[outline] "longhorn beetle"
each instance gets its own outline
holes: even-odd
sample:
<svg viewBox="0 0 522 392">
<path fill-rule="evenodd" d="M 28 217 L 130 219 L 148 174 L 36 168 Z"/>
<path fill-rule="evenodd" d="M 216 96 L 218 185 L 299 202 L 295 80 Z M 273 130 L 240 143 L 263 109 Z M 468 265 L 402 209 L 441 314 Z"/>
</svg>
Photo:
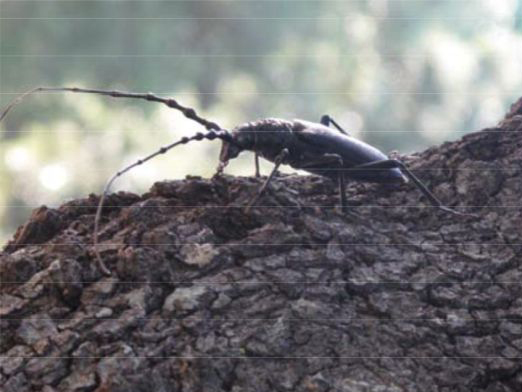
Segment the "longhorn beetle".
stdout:
<svg viewBox="0 0 522 392">
<path fill-rule="evenodd" d="M 278 168 L 283 164 L 334 180 L 338 185 L 341 207 L 345 211 L 347 204 L 345 190 L 345 179 L 381 183 L 405 183 L 410 179 L 435 207 L 452 214 L 467 215 L 444 206 L 404 164 L 397 160 L 391 159 L 378 149 L 351 136 L 336 122 L 329 115 L 324 115 L 318 123 L 299 120 L 290 121 L 270 118 L 244 124 L 237 127 L 230 131 L 223 129 L 218 125 L 199 116 L 194 109 L 183 106 L 173 99 L 160 97 L 150 93 L 145 94 L 70 87 L 39 87 L 18 96 L 0 113 L 0 122 L 12 108 L 28 95 L 39 92 L 66 92 L 98 94 L 118 98 L 133 98 L 162 103 L 171 108 L 181 111 L 186 117 L 199 123 L 207 129 L 206 133 L 199 132 L 191 137 L 184 137 L 177 141 L 166 146 L 126 167 L 110 178 L 105 187 L 97 208 L 94 225 L 93 240 L 95 254 L 100 268 L 105 274 L 111 275 L 101 258 L 98 248 L 98 230 L 104 201 L 114 181 L 119 177 L 133 168 L 179 145 L 195 141 L 221 139 L 222 145 L 217 174 L 221 174 L 230 160 L 237 157 L 243 150 L 253 151 L 256 156 L 256 176 L 259 175 L 258 155 L 274 163 L 274 168 L 248 206 L 253 206 L 261 196 L 273 178 Z"/>
</svg>

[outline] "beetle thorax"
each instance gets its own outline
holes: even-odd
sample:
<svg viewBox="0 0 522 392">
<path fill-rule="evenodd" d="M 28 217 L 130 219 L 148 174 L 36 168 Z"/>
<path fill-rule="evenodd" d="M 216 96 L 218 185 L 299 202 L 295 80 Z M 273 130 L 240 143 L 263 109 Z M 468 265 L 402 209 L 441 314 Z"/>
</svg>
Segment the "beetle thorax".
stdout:
<svg viewBox="0 0 522 392">
<path fill-rule="evenodd" d="M 255 151 L 261 156 L 270 161 L 273 161 L 280 154 L 283 149 L 288 147 L 292 139 L 292 131 L 293 123 L 289 121 L 277 119 L 269 118 L 245 124 L 238 127 L 233 130 L 233 136 L 236 142 L 245 150 Z"/>
</svg>

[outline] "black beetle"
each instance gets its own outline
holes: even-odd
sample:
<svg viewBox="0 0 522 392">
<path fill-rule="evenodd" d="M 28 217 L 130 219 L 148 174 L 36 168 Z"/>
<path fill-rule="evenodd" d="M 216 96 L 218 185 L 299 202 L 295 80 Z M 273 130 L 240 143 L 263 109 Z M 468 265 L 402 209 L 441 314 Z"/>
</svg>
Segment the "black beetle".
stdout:
<svg viewBox="0 0 522 392">
<path fill-rule="evenodd" d="M 338 182 L 342 209 L 346 208 L 345 179 L 379 183 L 403 183 L 411 179 L 414 183 L 428 199 L 432 205 L 448 212 L 461 215 L 468 215 L 445 207 L 403 163 L 395 159 L 391 159 L 378 149 L 351 136 L 329 116 L 325 115 L 321 119 L 321 124 L 300 120 L 265 119 L 245 124 L 218 136 L 223 140 L 218 170 L 219 174 L 231 159 L 237 157 L 243 150 L 249 150 L 276 164 L 256 197 L 249 205 L 254 204 L 264 191 L 281 164 L 287 164 L 294 168 L 326 177 Z M 337 130 L 329 127 L 332 123 Z"/>
<path fill-rule="evenodd" d="M 383 153 L 374 147 L 350 136 L 333 120 L 326 115 L 321 118 L 321 123 L 316 123 L 300 120 L 289 121 L 271 118 L 245 124 L 234 129 L 231 133 L 232 142 L 224 140 L 220 156 L 220 165 L 218 169 L 218 173 L 222 171 L 230 159 L 237 157 L 242 151 L 247 150 L 253 151 L 268 160 L 275 163 L 274 169 L 259 193 L 258 198 L 266 187 L 276 171 L 281 164 L 288 164 L 293 168 L 302 170 L 338 181 L 342 207 L 346 208 L 346 201 L 344 195 L 344 183 L 346 179 L 382 183 L 398 183 L 407 182 L 407 178 L 401 172 L 399 162 L 391 160 Z M 328 126 L 331 122 L 336 125 L 338 132 Z M 256 198 L 251 204 L 255 203 Z"/>
<path fill-rule="evenodd" d="M 179 145 L 188 143 L 195 140 L 210 140 L 219 139 L 223 142 L 217 174 L 221 173 L 230 160 L 236 157 L 244 150 L 253 151 L 256 155 L 256 176 L 259 172 L 258 155 L 274 163 L 274 168 L 254 199 L 249 203 L 249 207 L 255 204 L 274 176 L 279 166 L 283 164 L 331 179 L 338 182 L 341 207 L 346 208 L 345 179 L 381 183 L 404 183 L 410 179 L 428 199 L 432 205 L 450 213 L 462 215 L 471 214 L 461 213 L 444 206 L 404 164 L 397 160 L 391 159 L 378 149 L 351 136 L 328 115 L 322 117 L 320 123 L 297 120 L 290 121 L 270 118 L 248 123 L 235 128 L 230 132 L 199 116 L 194 109 L 183 106 L 173 99 L 160 97 L 149 93 L 145 94 L 71 87 L 39 87 L 21 95 L 8 105 L 0 115 L 0 122 L 9 111 L 27 95 L 37 92 L 67 91 L 77 93 L 91 93 L 120 98 L 134 98 L 163 103 L 169 107 L 181 111 L 186 117 L 203 125 L 209 131 L 204 133 L 200 132 L 191 137 L 184 137 L 173 143 L 164 147 L 118 172 L 109 180 L 104 190 L 97 209 L 93 237 L 95 252 L 101 269 L 105 274 L 110 274 L 97 251 L 99 223 L 104 200 L 112 184 L 118 177 L 135 167 Z M 331 128 L 330 124 L 334 125 L 335 129 Z"/>
</svg>

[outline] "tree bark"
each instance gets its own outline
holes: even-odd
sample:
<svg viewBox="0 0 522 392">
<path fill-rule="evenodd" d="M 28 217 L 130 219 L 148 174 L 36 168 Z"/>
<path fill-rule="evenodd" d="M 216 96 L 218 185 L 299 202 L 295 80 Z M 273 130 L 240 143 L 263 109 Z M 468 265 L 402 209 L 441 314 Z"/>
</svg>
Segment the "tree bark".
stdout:
<svg viewBox="0 0 522 392">
<path fill-rule="evenodd" d="M 499 125 L 402 159 L 445 204 L 477 216 L 454 216 L 431 206 L 410 183 L 393 189 L 371 184 L 353 183 L 347 188 L 352 211 L 346 215 L 337 208 L 336 184 L 316 176 L 280 176 L 250 212 L 243 208 L 261 185 L 263 179 L 224 177 L 212 180 L 193 178 L 155 183 L 149 193 L 140 196 L 121 192 L 108 197 L 101 234 L 102 256 L 114 276 L 102 277 L 94 262 L 91 235 L 98 196 L 92 195 L 54 209 L 40 207 L 1 253 L 0 322 L 0 383 L 5 391 L 227 391 L 238 392 L 271 391 L 522 391 L 522 205 L 522 117 L 520 101 Z"/>
</svg>

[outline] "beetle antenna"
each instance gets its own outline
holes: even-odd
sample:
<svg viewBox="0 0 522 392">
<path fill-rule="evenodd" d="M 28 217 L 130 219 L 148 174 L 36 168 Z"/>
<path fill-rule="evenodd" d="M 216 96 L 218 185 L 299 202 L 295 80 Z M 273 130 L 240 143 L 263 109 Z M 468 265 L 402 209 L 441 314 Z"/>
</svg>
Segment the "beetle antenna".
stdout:
<svg viewBox="0 0 522 392">
<path fill-rule="evenodd" d="M 98 264 L 103 273 L 107 275 L 111 275 L 110 270 L 105 265 L 100 255 L 98 248 L 98 234 L 100 221 L 104 202 L 109 192 L 110 188 L 116 179 L 132 169 L 150 160 L 159 155 L 164 154 L 171 149 L 179 145 L 186 144 L 192 141 L 199 140 L 209 140 L 220 139 L 227 142 L 235 144 L 230 133 L 227 131 L 222 129 L 217 131 L 213 130 L 205 133 L 198 132 L 194 136 L 188 137 L 184 137 L 177 141 L 168 145 L 162 147 L 153 153 L 139 160 L 117 172 L 116 174 L 109 179 L 104 189 L 97 208 L 94 224 L 93 240 L 94 250 Z"/>
<path fill-rule="evenodd" d="M 149 93 L 137 93 L 125 92 L 114 90 L 108 90 L 90 89 L 74 87 L 38 87 L 19 95 L 12 100 L 4 109 L 0 115 L 0 123 L 12 109 L 28 96 L 35 93 L 46 92 L 61 92 L 84 93 L 94 94 L 108 96 L 116 98 L 130 98 L 162 103 L 170 108 L 178 110 L 183 113 L 184 116 L 200 124 L 208 130 L 221 130 L 222 128 L 216 123 L 205 119 L 197 114 L 197 112 L 192 108 L 183 106 L 174 99 L 172 98 L 165 98 Z"/>
</svg>

